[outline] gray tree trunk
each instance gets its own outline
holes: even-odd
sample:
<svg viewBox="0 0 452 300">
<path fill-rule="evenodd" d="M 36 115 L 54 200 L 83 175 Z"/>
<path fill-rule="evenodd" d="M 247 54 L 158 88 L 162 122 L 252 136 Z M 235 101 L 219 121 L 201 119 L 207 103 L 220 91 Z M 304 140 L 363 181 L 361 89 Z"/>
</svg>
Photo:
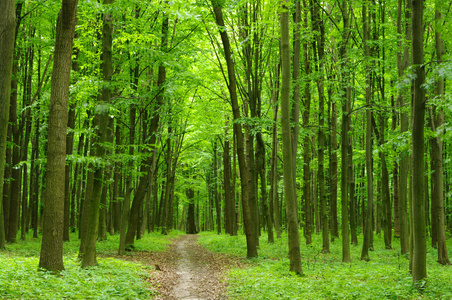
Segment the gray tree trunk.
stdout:
<svg viewBox="0 0 452 300">
<path fill-rule="evenodd" d="M 289 20 L 288 1 L 284 0 L 281 3 L 280 25 L 281 27 L 281 59 L 282 63 L 281 74 L 281 121 L 283 149 L 283 176 L 288 228 L 288 240 L 289 248 L 290 270 L 298 274 L 302 274 L 300 246 L 298 223 L 298 210 L 296 198 L 296 194 L 293 175 L 293 163 L 294 155 L 292 147 L 290 116 L 291 107 L 290 104 L 290 83 L 291 79 L 290 72 L 291 68 L 290 55 Z"/>
<path fill-rule="evenodd" d="M 40 256 L 39 267 L 51 271 L 60 271 L 64 269 L 63 258 L 63 228 L 64 214 L 65 180 L 66 140 L 68 112 L 68 105 L 72 47 L 76 20 L 77 0 L 63 0 L 62 7 L 58 16 L 54 57 L 54 64 L 52 76 L 48 131 L 48 142 L 47 161 L 45 203 L 43 222 L 43 233 Z"/>
</svg>

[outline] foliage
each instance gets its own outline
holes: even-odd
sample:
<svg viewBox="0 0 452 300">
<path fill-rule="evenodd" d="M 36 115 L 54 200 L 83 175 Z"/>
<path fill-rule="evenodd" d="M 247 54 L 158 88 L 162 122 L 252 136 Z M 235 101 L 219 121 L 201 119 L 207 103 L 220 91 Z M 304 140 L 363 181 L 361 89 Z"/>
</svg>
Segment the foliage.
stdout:
<svg viewBox="0 0 452 300">
<path fill-rule="evenodd" d="M 79 241 L 74 233 L 71 237 L 71 242 L 64 243 L 64 263 L 66 269 L 57 275 L 37 269 L 39 257 L 40 239 L 33 239 L 29 236 L 27 241 L 22 241 L 7 246 L 7 251 L 0 253 L 0 263 L 2 267 L 0 271 L 0 298 L 43 299 L 59 299 L 63 298 L 78 299 L 150 299 L 156 293 L 145 279 L 150 276 L 146 270 L 149 266 L 134 263 L 115 258 L 105 257 L 116 252 L 119 241 L 119 236 L 115 235 L 104 241 L 97 243 L 98 253 L 102 256 L 98 260 L 98 266 L 81 270 L 77 255 Z M 172 238 L 181 233 L 177 231 L 173 231 L 167 236 L 155 233 L 146 234 L 142 239 L 136 241 L 135 247 L 136 251 L 164 251 Z"/>
<path fill-rule="evenodd" d="M 361 247 L 356 245 L 351 247 L 352 263 L 341 263 L 341 243 L 338 238 L 330 245 L 331 254 L 321 254 L 322 239 L 320 235 L 313 236 L 313 246 L 303 246 L 301 250 L 303 263 L 304 276 L 300 277 L 288 272 L 289 266 L 287 242 L 287 235 L 283 235 L 282 239 L 276 240 L 274 244 L 267 243 L 266 238 L 261 237 L 260 242 L 259 258 L 252 260 L 250 269 L 232 269 L 229 273 L 229 299 L 440 299 L 447 299 L 452 297 L 452 286 L 450 286 L 450 277 L 451 271 L 449 266 L 443 266 L 436 263 L 436 250 L 429 247 L 427 261 L 429 268 L 429 276 L 425 289 L 419 289 L 413 285 L 408 266 L 408 257 L 400 256 L 400 248 L 397 240 L 393 242 L 394 249 L 388 250 L 384 249 L 384 242 L 382 236 L 375 236 L 374 240 L 375 248 L 371 261 L 367 262 L 359 260 Z M 244 245 L 244 237 L 217 235 L 210 233 L 203 233 L 198 241 L 213 251 L 244 257 L 246 249 Z M 449 249 L 452 244 L 449 240 Z"/>
</svg>

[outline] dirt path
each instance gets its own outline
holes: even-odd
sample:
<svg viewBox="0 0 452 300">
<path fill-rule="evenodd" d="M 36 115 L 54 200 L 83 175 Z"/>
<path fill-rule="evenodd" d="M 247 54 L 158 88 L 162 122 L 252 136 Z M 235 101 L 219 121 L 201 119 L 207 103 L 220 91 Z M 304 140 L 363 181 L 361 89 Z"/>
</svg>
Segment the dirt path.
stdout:
<svg viewBox="0 0 452 300">
<path fill-rule="evenodd" d="M 155 269 L 149 278 L 152 286 L 156 287 L 160 295 L 155 299 L 182 299 L 186 300 L 203 299 L 228 299 L 225 295 L 227 284 L 227 280 L 225 271 L 232 266 L 238 266 L 242 267 L 245 264 L 239 260 L 230 258 L 229 256 L 213 253 L 201 246 L 197 243 L 198 235 L 183 235 L 176 238 L 166 251 L 161 253 L 137 252 L 127 259 L 151 265 L 153 265 Z"/>
</svg>

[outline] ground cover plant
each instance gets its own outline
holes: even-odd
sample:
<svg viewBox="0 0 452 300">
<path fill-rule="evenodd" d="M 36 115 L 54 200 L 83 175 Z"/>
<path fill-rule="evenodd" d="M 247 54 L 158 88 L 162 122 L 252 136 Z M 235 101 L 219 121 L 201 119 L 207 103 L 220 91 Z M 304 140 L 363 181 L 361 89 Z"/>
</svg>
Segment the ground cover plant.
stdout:
<svg viewBox="0 0 452 300">
<path fill-rule="evenodd" d="M 119 240 L 119 235 L 109 237 L 107 241 L 97 242 L 97 249 L 99 254 L 97 266 L 84 269 L 80 268 L 80 262 L 77 257 L 79 242 L 75 233 L 71 237 L 71 241 L 64 244 L 64 258 L 65 270 L 57 275 L 42 270 L 38 271 L 39 250 L 41 241 L 30 237 L 25 241 L 21 241 L 7 246 L 7 250 L 0 253 L 0 299 L 60 299 L 64 298 L 75 299 L 151 299 L 156 292 L 145 279 L 150 276 L 146 269 L 155 267 L 147 265 L 126 261 L 108 256 L 116 253 Z M 136 241 L 135 250 L 140 251 L 158 252 L 166 250 L 171 239 L 181 233 L 173 230 L 168 236 L 157 233 L 146 234 L 142 239 Z"/>
<path fill-rule="evenodd" d="M 452 266 L 444 266 L 437 263 L 437 250 L 429 247 L 427 255 L 428 271 L 428 279 L 414 286 L 409 270 L 408 257 L 400 255 L 400 246 L 397 238 L 393 244 L 393 249 L 389 250 L 385 249 L 383 237 L 376 235 L 374 239 L 374 249 L 371 261 L 364 261 L 360 260 L 361 245 L 351 246 L 352 263 L 341 263 L 341 240 L 336 238 L 331 244 L 331 253 L 325 254 L 321 253 L 322 239 L 320 235 L 313 235 L 313 246 L 302 245 L 301 251 L 304 276 L 298 276 L 289 272 L 289 265 L 287 241 L 287 234 L 283 236 L 272 244 L 268 243 L 263 234 L 260 240 L 259 257 L 250 261 L 250 268 L 244 269 L 233 269 L 228 272 L 229 282 L 228 294 L 231 299 L 452 299 Z M 237 236 L 217 235 L 212 233 L 202 233 L 199 242 L 212 251 L 244 257 L 246 253 L 245 236 Z M 449 238 L 449 250 L 451 242 Z"/>
</svg>

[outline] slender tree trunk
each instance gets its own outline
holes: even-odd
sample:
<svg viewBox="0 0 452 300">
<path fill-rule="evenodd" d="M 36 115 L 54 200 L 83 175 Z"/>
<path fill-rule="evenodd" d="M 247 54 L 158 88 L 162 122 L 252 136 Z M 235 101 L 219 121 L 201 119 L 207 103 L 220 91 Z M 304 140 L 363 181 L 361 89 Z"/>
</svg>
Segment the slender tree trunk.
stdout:
<svg viewBox="0 0 452 300">
<path fill-rule="evenodd" d="M 341 7 L 343 22 L 342 44 L 340 48 L 340 58 L 342 62 L 341 64 L 343 72 L 341 78 L 341 86 L 344 95 L 343 99 L 342 108 L 341 141 L 341 207 L 342 220 L 341 224 L 342 234 L 342 262 L 351 262 L 350 252 L 349 219 L 348 198 L 349 194 L 348 177 L 348 153 L 347 148 L 349 143 L 350 119 L 350 101 L 349 72 L 346 71 L 348 62 L 348 45 L 350 37 L 350 30 L 351 24 L 349 18 L 350 11 L 348 1 L 344 0 L 341 3 Z"/>
<path fill-rule="evenodd" d="M 119 191 L 121 186 L 120 181 L 122 184 L 121 167 L 119 161 L 115 165 L 114 172 L 113 195 L 111 201 L 113 201 L 113 229 L 114 233 L 119 233 L 120 229 L 121 211 L 121 203 L 119 200 Z M 118 155 L 121 150 L 121 133 L 120 126 L 116 123 L 115 135 L 115 139 L 116 145 L 115 154 Z"/>
<path fill-rule="evenodd" d="M 320 15 L 320 9 L 319 5 L 315 4 L 311 1 L 311 5 L 313 6 L 312 17 L 313 25 L 314 29 L 317 33 L 316 38 L 316 48 L 318 61 L 317 72 L 318 70 L 317 86 L 319 101 L 318 120 L 319 124 L 318 135 L 318 146 L 317 150 L 318 156 L 318 188 L 319 210 L 319 215 L 321 223 L 322 235 L 322 253 L 330 253 L 329 244 L 329 228 L 327 204 L 327 200 L 325 190 L 324 152 L 325 144 L 325 136 L 324 127 L 325 123 L 324 110 L 325 103 L 324 102 L 325 97 L 324 94 L 324 25 Z"/>
<path fill-rule="evenodd" d="M 284 0 L 281 3 L 280 25 L 281 27 L 281 58 L 282 62 L 281 81 L 281 121 L 283 148 L 283 154 L 284 186 L 287 218 L 288 224 L 288 238 L 289 248 L 290 270 L 298 274 L 302 274 L 300 247 L 298 224 L 298 209 L 297 205 L 293 174 L 293 160 L 295 156 L 293 152 L 291 136 L 292 132 L 290 124 L 290 68 L 289 20 L 288 2 Z"/>
<path fill-rule="evenodd" d="M 333 237 L 339 237 L 338 219 L 337 212 L 337 174 L 338 176 L 337 170 L 338 162 L 336 150 L 338 149 L 337 138 L 337 107 L 336 103 L 332 99 L 332 94 L 333 92 L 332 87 L 329 87 L 329 99 L 331 107 L 332 113 L 330 123 L 331 128 L 331 132 L 329 136 L 330 141 L 329 154 L 329 158 L 330 176 L 329 180 L 330 186 L 330 206 L 331 228 L 331 232 Z"/>
<path fill-rule="evenodd" d="M 278 149 L 278 130 L 277 126 L 278 120 L 278 105 L 279 85 L 280 63 L 278 63 L 275 69 L 275 78 L 273 78 L 273 82 L 274 90 L 272 93 L 272 107 L 273 113 L 272 136 L 272 146 L 270 179 L 269 204 L 269 208 L 271 211 L 271 218 L 275 227 L 276 234 L 278 239 L 281 238 L 280 219 L 278 197 L 278 183 L 279 179 L 278 170 L 278 155 L 277 157 Z"/>
<path fill-rule="evenodd" d="M 102 88 L 102 94 L 99 98 L 100 102 L 97 107 L 97 113 L 95 118 L 98 118 L 98 139 L 95 145 L 95 155 L 102 160 L 106 152 L 104 145 L 107 140 L 109 110 L 109 106 L 111 95 L 111 91 L 110 82 L 113 71 L 112 67 L 111 44 L 111 34 L 112 30 L 111 25 L 111 15 L 108 11 L 103 17 L 102 59 L 102 72 L 104 84 Z M 100 208 L 103 186 L 104 166 L 95 166 L 92 197 L 90 206 L 89 217 L 89 225 L 86 238 L 86 242 L 82 262 L 82 268 L 93 266 L 97 263 L 96 254 L 96 243 L 99 233 L 99 222 Z M 107 10 L 111 8 L 112 0 L 103 0 Z"/>
<path fill-rule="evenodd" d="M 224 213 L 225 233 L 230 234 L 228 235 L 233 235 L 234 220 L 235 210 L 235 205 L 233 191 L 231 184 L 231 171 L 230 148 L 230 143 L 228 137 L 227 138 L 228 132 L 227 130 L 228 126 L 228 122 L 226 122 L 226 129 L 225 133 L 224 146 L 223 158 L 224 172 L 223 170 L 224 182 L 225 208 Z"/>
<path fill-rule="evenodd" d="M 25 85 L 25 91 L 23 99 L 23 107 L 25 108 L 22 113 L 22 118 L 21 131 L 25 130 L 25 135 L 22 136 L 21 145 L 20 161 L 29 161 L 28 153 L 32 123 L 31 112 L 31 96 L 32 77 L 34 69 L 33 67 L 34 63 L 34 46 L 30 45 L 26 53 L 26 57 L 25 59 L 27 63 L 26 70 L 24 77 Z M 22 167 L 22 190 L 21 213 L 20 223 L 21 231 L 21 239 L 25 240 L 29 225 L 29 194 L 28 165 L 24 164 Z M 29 38 L 34 38 L 34 28 L 29 28 Z"/>
<path fill-rule="evenodd" d="M 221 213 L 220 198 L 218 190 L 218 169 L 217 148 L 217 144 L 215 140 L 214 145 L 214 150 L 213 148 L 214 155 L 213 172 L 214 172 L 213 176 L 214 184 L 214 196 L 215 202 L 217 233 L 221 235 Z"/>
<path fill-rule="evenodd" d="M 38 112 L 35 116 L 34 124 L 35 122 L 35 131 L 33 144 L 32 151 L 32 160 L 30 174 L 31 172 L 30 181 L 31 189 L 30 193 L 31 201 L 30 205 L 31 223 L 31 227 L 33 230 L 33 238 L 38 238 L 38 212 L 39 190 L 39 166 L 36 162 L 38 161 L 39 155 L 39 128 L 40 120 Z M 40 64 L 38 59 L 38 75 L 40 70 L 39 66 Z M 39 105 L 35 110 L 39 111 Z"/>
<path fill-rule="evenodd" d="M 301 40 L 301 1 L 295 1 L 295 11 L 293 15 L 294 26 L 293 33 L 293 65 L 292 69 L 293 91 L 293 96 L 290 102 L 291 104 L 291 112 L 290 119 L 292 131 L 290 132 L 291 136 L 292 162 L 292 172 L 294 200 L 297 210 L 293 213 L 297 213 L 297 230 L 298 228 L 298 206 L 297 183 L 296 179 L 297 177 L 297 161 L 299 134 L 300 104 L 299 106 L 300 94 L 300 62 Z M 290 68 L 290 59 L 289 61 L 289 70 Z M 282 41 L 281 46 L 282 48 Z"/>
<path fill-rule="evenodd" d="M 399 210 L 399 175 L 398 171 L 399 169 L 399 165 L 396 161 L 394 164 L 393 171 L 393 199 L 394 221 L 394 237 L 400 237 L 400 233 Z M 392 125 L 391 127 L 392 131 L 395 131 L 397 126 L 397 113 L 395 109 L 393 109 Z M 391 106 L 395 108 L 395 103 L 394 98 L 395 97 L 391 96 Z"/>
<path fill-rule="evenodd" d="M 361 256 L 361 260 L 370 260 L 368 251 L 371 247 L 371 235 L 373 235 L 372 224 L 373 193 L 373 170 L 372 147 L 372 135 L 371 108 L 372 104 L 371 95 L 371 77 L 370 62 L 367 61 L 366 66 L 366 82 L 365 93 L 367 109 L 366 112 L 366 166 L 367 192 L 366 219 L 363 234 L 363 243 Z M 363 36 L 364 36 L 363 40 L 365 51 L 364 55 L 366 60 L 371 60 L 370 59 L 370 48 L 369 44 L 370 40 L 370 18 L 368 18 L 367 11 L 368 2 L 364 2 L 362 11 L 363 25 Z"/>
<path fill-rule="evenodd" d="M 64 269 L 63 258 L 63 235 L 65 180 L 66 139 L 68 112 L 68 104 L 71 64 L 72 45 L 73 41 L 76 20 L 77 0 L 63 0 L 62 7 L 58 16 L 54 57 L 50 103 L 48 133 L 48 142 L 45 203 L 43 230 L 39 267 L 51 271 L 60 271 Z"/>
<path fill-rule="evenodd" d="M 246 237 L 247 243 L 247 258 L 258 257 L 254 225 L 253 222 L 253 212 L 251 211 L 250 198 L 252 190 L 248 183 L 250 178 L 248 166 L 245 157 L 245 142 L 241 124 L 235 121 L 233 126 L 237 141 L 237 152 L 239 164 L 242 191 L 242 202 Z M 211 1 L 217 25 L 220 27 L 220 36 L 222 40 L 228 73 L 228 87 L 230 95 L 234 120 L 237 120 L 241 118 L 238 102 L 235 69 L 232 59 L 231 49 L 228 35 L 224 24 L 222 8 L 219 2 L 215 1 Z"/>
<path fill-rule="evenodd" d="M 168 233 L 168 224 L 170 205 L 170 192 L 172 183 L 171 179 L 171 175 L 172 171 L 171 169 L 172 163 L 171 165 L 172 159 L 172 148 L 171 144 L 172 128 L 170 124 L 168 126 L 168 136 L 166 142 L 166 177 L 165 192 L 165 196 L 163 205 L 162 230 L 162 234 L 167 235 Z"/>
<path fill-rule="evenodd" d="M 132 176 L 133 162 L 131 159 L 128 164 L 127 172 L 126 185 L 126 189 L 123 201 L 121 216 L 120 225 L 120 240 L 118 252 L 119 255 L 125 255 L 126 242 L 125 244 L 127 229 L 128 221 L 130 210 L 130 201 L 132 189 Z M 129 150 L 128 154 L 132 157 L 134 154 L 135 132 L 135 128 L 136 108 L 134 105 L 131 105 L 129 115 Z"/>
<path fill-rule="evenodd" d="M 432 193 L 432 212 L 435 207 L 434 219 L 435 217 L 437 225 L 436 231 L 438 255 L 438 263 L 445 265 L 451 265 L 448 255 L 445 230 L 445 213 L 443 191 L 443 147 L 442 132 L 436 132 L 443 126 L 445 119 L 445 115 L 442 109 L 437 113 L 434 106 L 431 110 L 431 118 L 432 130 L 438 134 L 439 136 L 432 139 L 432 163 L 435 167 L 433 171 L 432 177 L 434 177 Z M 444 47 L 441 33 L 436 29 L 435 34 L 436 54 L 438 63 L 442 63 L 442 57 L 444 53 Z M 445 82 L 443 78 L 439 78 L 436 83 L 436 93 L 440 98 L 444 98 L 445 90 Z M 441 14 L 440 1 L 435 1 L 435 18 L 438 27 L 442 19 Z M 432 226 L 432 231 L 434 230 Z"/>
<path fill-rule="evenodd" d="M 413 223 L 413 253 L 412 268 L 413 281 L 416 282 L 427 277 L 426 264 L 426 233 L 425 220 L 424 183 L 424 127 L 425 105 L 425 91 L 423 85 L 425 82 L 425 77 L 423 43 L 424 34 L 423 21 L 423 1 L 412 1 L 412 62 L 415 69 L 415 78 L 413 82 L 414 88 L 414 95 L 412 112 L 413 116 L 412 125 L 413 123 L 412 136 L 412 175 L 413 179 L 412 194 L 412 211 L 413 213 L 411 222 Z"/>
<path fill-rule="evenodd" d="M 403 153 L 400 162 L 399 183 L 398 181 L 399 193 L 398 197 L 399 203 L 399 216 L 400 232 L 401 254 L 405 254 L 409 252 L 409 239 L 408 216 L 407 218 L 408 210 L 407 204 L 408 202 L 407 198 L 408 188 L 407 190 L 408 173 L 409 157 L 407 153 Z M 411 37 L 411 30 L 409 24 L 409 16 L 411 8 L 411 1 L 406 2 L 406 7 L 402 7 L 403 1 L 399 0 L 398 5 L 398 17 L 397 22 L 399 35 L 402 35 L 402 11 L 405 11 L 405 39 L 408 41 Z M 406 69 L 408 68 L 409 62 L 409 51 L 408 46 L 404 46 L 403 58 L 399 52 L 398 55 L 398 65 L 399 79 L 402 80 Z M 409 126 L 408 113 L 402 108 L 400 119 L 401 126 L 399 127 L 402 134 L 408 130 Z M 405 98 L 409 95 L 409 91 L 403 90 L 399 90 L 398 99 L 398 106 L 403 107 L 406 102 Z"/>
<path fill-rule="evenodd" d="M 387 166 L 386 162 L 385 153 L 381 150 L 380 155 L 382 174 L 382 188 L 383 208 L 384 214 L 383 218 L 384 222 L 384 233 L 385 249 L 392 249 L 391 243 L 392 233 L 392 221 L 391 204 L 389 184 L 389 175 Z M 381 137 L 381 144 L 383 145 L 385 142 L 385 117 L 383 114 L 380 119 Z"/>
<path fill-rule="evenodd" d="M 17 117 L 17 93 L 18 88 L 17 84 L 18 70 L 18 61 L 20 56 L 17 52 L 13 64 L 13 70 L 11 92 L 9 119 L 10 132 L 11 132 L 9 141 L 12 142 L 11 153 L 10 171 L 11 175 L 9 187 L 9 194 L 8 198 L 9 204 L 9 209 L 4 211 L 8 214 L 8 223 L 6 229 L 6 240 L 10 243 L 15 243 L 17 234 L 18 224 L 18 217 L 20 197 L 20 169 L 19 165 L 20 161 L 20 132 Z M 16 12 L 17 16 L 15 18 L 20 19 L 20 12 Z M 17 27 L 20 26 L 19 21 L 15 28 L 17 33 Z"/>
<path fill-rule="evenodd" d="M 312 232 L 313 228 L 311 186 L 311 176 L 310 163 L 311 159 L 310 136 L 306 134 L 303 139 L 303 194 L 304 202 L 305 224 L 305 228 L 304 233 L 306 241 L 306 245 L 310 245 L 312 242 Z M 302 116 L 303 128 L 307 128 L 309 126 L 310 106 L 311 102 L 310 83 L 306 82 L 304 85 L 303 98 L 303 105 Z M 310 75 L 310 62 L 308 40 L 303 42 L 304 64 L 304 74 L 306 77 Z M 305 9 L 304 18 L 304 30 L 310 30 L 308 23 L 308 14 L 310 9 Z M 308 7 L 307 1 L 303 0 L 303 6 L 306 8 Z"/>
</svg>

